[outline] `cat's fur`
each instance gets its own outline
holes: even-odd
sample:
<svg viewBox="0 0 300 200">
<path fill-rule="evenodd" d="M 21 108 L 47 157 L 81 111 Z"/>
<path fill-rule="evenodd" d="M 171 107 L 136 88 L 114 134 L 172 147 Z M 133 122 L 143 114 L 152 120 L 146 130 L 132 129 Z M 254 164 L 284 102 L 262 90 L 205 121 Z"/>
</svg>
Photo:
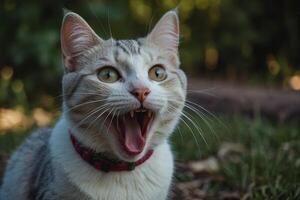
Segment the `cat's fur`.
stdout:
<svg viewBox="0 0 300 200">
<path fill-rule="evenodd" d="M 95 200 L 162 200 L 167 198 L 171 182 L 173 170 L 173 157 L 167 139 L 174 129 L 178 121 L 184 104 L 186 93 L 186 77 L 179 67 L 178 47 L 179 35 L 178 17 L 175 11 L 169 11 L 162 18 L 147 37 L 136 40 L 104 40 L 97 36 L 84 20 L 77 14 L 70 12 L 65 15 L 63 23 L 61 37 L 65 71 L 63 79 L 63 113 L 53 129 L 46 129 L 40 130 L 30 136 L 13 155 L 7 166 L 0 193 L 1 200 Z M 144 148 L 140 154 L 133 156 L 126 155 L 110 131 L 108 124 L 103 124 L 107 115 L 116 115 L 140 108 L 140 103 L 129 91 L 141 85 L 148 87 L 151 91 L 144 102 L 143 106 L 154 111 L 156 115 Z M 155 149 L 151 158 L 132 171 L 106 173 L 98 171 L 82 159 L 75 151 L 70 141 L 69 130 L 71 130 L 77 139 L 86 146 L 98 152 L 105 152 L 110 156 L 126 161 L 135 161 L 142 157 L 149 149 Z M 115 66 L 121 73 L 123 78 L 116 83 L 110 84 L 99 81 L 96 71 L 100 67 L 106 65 Z M 164 66 L 167 72 L 167 79 L 161 82 L 155 82 L 148 79 L 148 71 L 154 64 L 160 64 Z"/>
</svg>

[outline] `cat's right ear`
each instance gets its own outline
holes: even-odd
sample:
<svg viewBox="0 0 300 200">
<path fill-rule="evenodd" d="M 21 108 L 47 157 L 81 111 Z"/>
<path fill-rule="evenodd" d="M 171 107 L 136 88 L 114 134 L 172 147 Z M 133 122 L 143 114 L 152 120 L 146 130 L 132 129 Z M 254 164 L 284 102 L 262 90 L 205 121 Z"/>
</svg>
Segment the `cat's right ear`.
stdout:
<svg viewBox="0 0 300 200">
<path fill-rule="evenodd" d="M 61 47 L 63 55 L 64 65 L 68 71 L 75 71 L 79 63 L 80 56 L 87 50 L 97 45 L 101 44 L 104 41 L 99 37 L 96 34 L 84 19 L 77 14 L 73 12 L 67 12 L 64 17 L 61 30 Z"/>
<path fill-rule="evenodd" d="M 165 50 L 176 54 L 178 53 L 179 37 L 179 21 L 178 16 L 176 10 L 171 10 L 166 13 L 157 23 L 153 29 L 147 37 L 147 40 L 151 43 L 152 43 Z"/>
</svg>

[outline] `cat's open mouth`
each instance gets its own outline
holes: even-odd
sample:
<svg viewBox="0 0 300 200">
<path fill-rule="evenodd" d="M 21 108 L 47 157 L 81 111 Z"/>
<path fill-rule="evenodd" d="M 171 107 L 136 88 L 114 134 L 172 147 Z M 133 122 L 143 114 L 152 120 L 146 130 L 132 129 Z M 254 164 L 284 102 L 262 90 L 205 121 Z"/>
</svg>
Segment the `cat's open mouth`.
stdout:
<svg viewBox="0 0 300 200">
<path fill-rule="evenodd" d="M 117 133 L 117 137 L 124 151 L 129 155 L 137 155 L 143 151 L 149 131 L 153 122 L 155 115 L 155 113 L 147 109 L 140 108 L 129 112 L 119 116 L 119 117 L 112 119 Z"/>
</svg>

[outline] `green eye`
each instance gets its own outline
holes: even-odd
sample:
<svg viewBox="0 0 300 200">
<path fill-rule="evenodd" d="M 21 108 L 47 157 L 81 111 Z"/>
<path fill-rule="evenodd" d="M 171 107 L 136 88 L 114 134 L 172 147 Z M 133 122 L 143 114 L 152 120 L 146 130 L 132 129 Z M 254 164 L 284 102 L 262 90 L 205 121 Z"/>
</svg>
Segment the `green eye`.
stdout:
<svg viewBox="0 0 300 200">
<path fill-rule="evenodd" d="M 158 64 L 156 65 L 155 65 L 149 70 L 148 74 L 150 79 L 156 81 L 162 81 L 166 79 L 167 78 L 167 74 L 165 69 L 162 65 Z"/>
<path fill-rule="evenodd" d="M 119 80 L 120 78 L 120 76 L 117 70 L 114 68 L 110 66 L 106 66 L 99 70 L 98 75 L 99 80 L 103 82 L 109 83 L 113 83 Z"/>
</svg>

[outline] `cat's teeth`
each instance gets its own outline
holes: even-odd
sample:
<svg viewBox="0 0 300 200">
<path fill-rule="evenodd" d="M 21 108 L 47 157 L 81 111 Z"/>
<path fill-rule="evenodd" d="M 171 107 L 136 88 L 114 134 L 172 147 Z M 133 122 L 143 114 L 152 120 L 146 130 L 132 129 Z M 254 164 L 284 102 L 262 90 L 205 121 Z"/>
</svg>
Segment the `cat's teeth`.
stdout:
<svg viewBox="0 0 300 200">
<path fill-rule="evenodd" d="M 148 111 L 148 117 L 151 117 L 151 111 Z"/>
<path fill-rule="evenodd" d="M 130 115 L 133 119 L 134 115 L 134 111 L 130 111 Z"/>
</svg>

